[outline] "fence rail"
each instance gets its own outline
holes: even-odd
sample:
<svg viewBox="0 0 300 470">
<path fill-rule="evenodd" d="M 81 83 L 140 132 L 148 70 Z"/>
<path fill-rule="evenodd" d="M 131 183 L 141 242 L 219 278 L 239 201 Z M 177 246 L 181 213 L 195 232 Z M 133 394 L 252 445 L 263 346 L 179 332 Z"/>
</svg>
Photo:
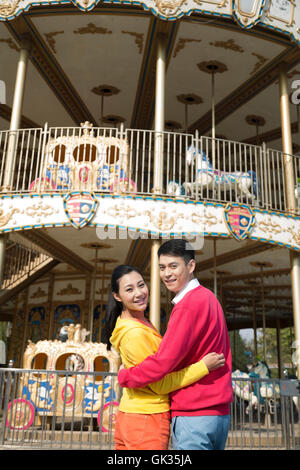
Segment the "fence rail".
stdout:
<svg viewBox="0 0 300 470">
<path fill-rule="evenodd" d="M 0 447 L 41 449 L 113 449 L 115 418 L 122 391 L 117 382 L 117 373 L 93 372 L 35 370 L 15 369 L 0 369 Z M 226 449 L 300 449 L 300 430 L 299 411 L 300 381 L 294 380 L 239 378 L 233 377 L 232 382 L 234 393 L 234 400 L 231 405 L 231 426 L 227 442 Z"/>
<path fill-rule="evenodd" d="M 84 449 L 92 448 L 103 449 L 112 449 L 114 445 L 113 438 L 114 432 L 115 416 L 120 397 L 116 395 L 115 390 L 121 388 L 117 386 L 116 373 L 94 372 L 34 370 L 16 369 L 0 369 L 0 402 L 2 415 L 0 425 L 0 446 L 23 448 Z"/>
<path fill-rule="evenodd" d="M 293 190 L 298 213 L 300 205 L 300 157 L 269 149 L 264 145 L 258 146 L 227 140 L 195 135 L 170 132 L 116 128 L 93 128 L 86 122 L 82 127 L 78 128 L 21 129 L 16 131 L 0 131 L 0 186 L 3 192 L 21 193 L 66 192 L 73 190 L 87 190 L 97 192 L 140 194 L 155 194 L 188 198 L 194 200 L 211 200 L 219 202 L 242 202 L 265 209 L 294 212 L 294 208 L 288 207 L 288 196 L 285 182 L 287 165 L 291 165 L 291 172 L 294 184 Z"/>
<path fill-rule="evenodd" d="M 299 417 L 300 381 L 296 380 L 285 380 L 265 378 L 264 379 L 254 378 L 232 378 L 234 394 L 234 400 L 231 406 L 231 426 L 227 442 L 227 449 L 300 449 L 300 424 Z"/>
</svg>

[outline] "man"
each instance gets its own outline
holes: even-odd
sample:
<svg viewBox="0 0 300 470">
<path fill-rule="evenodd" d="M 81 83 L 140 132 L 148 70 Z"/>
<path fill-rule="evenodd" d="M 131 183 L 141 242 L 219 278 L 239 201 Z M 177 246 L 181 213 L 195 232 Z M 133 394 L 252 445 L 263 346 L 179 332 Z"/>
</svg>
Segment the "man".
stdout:
<svg viewBox="0 0 300 470">
<path fill-rule="evenodd" d="M 175 305 L 172 311 L 166 332 L 157 353 L 149 357 L 134 368 L 124 369 L 119 372 L 118 379 L 121 386 L 129 388 L 138 388 L 161 379 L 170 372 L 179 370 L 199 360 L 207 353 L 214 351 L 225 356 L 225 365 L 209 374 L 198 382 L 170 394 L 171 403 L 173 447 L 177 450 L 194 450 L 199 449 L 214 450 L 224 450 L 230 423 L 229 407 L 232 400 L 231 371 L 231 354 L 228 333 L 222 309 L 214 294 L 209 290 L 200 285 L 198 281 L 194 276 L 195 265 L 194 252 L 186 241 L 173 239 L 166 242 L 160 247 L 158 253 L 161 279 L 168 289 L 176 295 L 172 301 Z"/>
</svg>

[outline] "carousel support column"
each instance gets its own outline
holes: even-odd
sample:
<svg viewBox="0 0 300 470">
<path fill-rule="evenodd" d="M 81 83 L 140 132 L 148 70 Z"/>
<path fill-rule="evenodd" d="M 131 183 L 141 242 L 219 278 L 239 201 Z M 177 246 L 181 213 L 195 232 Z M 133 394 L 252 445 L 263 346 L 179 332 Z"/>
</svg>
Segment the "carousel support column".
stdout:
<svg viewBox="0 0 300 470">
<path fill-rule="evenodd" d="M 6 192 L 11 190 L 13 185 L 13 170 L 15 158 L 15 151 L 17 142 L 18 134 L 17 130 L 19 129 L 21 120 L 23 98 L 24 94 L 25 82 L 29 51 L 29 43 L 25 38 L 22 42 L 19 57 L 15 86 L 12 110 L 10 125 L 10 130 L 7 151 L 5 161 L 2 192 Z M 6 244 L 6 239 L 2 235 L 0 238 L 0 287 L 3 280 L 4 257 Z"/>
<path fill-rule="evenodd" d="M 280 69 L 280 102 L 281 120 L 282 134 L 284 158 L 284 168 L 285 186 L 287 205 L 287 210 L 293 212 L 296 210 L 295 190 L 295 182 L 292 152 L 292 138 L 290 116 L 289 105 L 288 82 L 285 68 L 283 65 Z M 296 366 L 297 368 L 297 378 L 300 379 L 300 355 L 299 351 L 300 347 L 300 255 L 290 249 L 291 276 L 293 305 L 293 316 L 294 322 L 295 338 L 297 349 L 298 362 Z"/>
<path fill-rule="evenodd" d="M 222 272 L 219 272 L 219 276 L 220 276 L 219 280 L 220 288 L 219 294 L 220 302 L 222 306 L 224 315 L 226 316 L 225 311 L 225 302 L 223 289 Z"/>
<path fill-rule="evenodd" d="M 295 337 L 296 351 L 297 362 L 296 366 L 297 376 L 298 380 L 300 380 L 300 258 L 299 254 L 291 250 L 290 249 L 291 269 L 291 278 L 292 288 L 293 308 L 294 330 Z"/>
<path fill-rule="evenodd" d="M 278 378 L 282 378 L 282 349 L 281 345 L 280 326 L 280 318 L 277 318 L 276 321 L 276 331 L 277 347 L 278 373 Z"/>
<path fill-rule="evenodd" d="M 212 74 L 212 95 L 211 99 L 212 115 L 212 162 L 213 167 L 214 171 L 216 167 L 215 142 L 215 72 L 213 69 Z M 215 192 L 215 187 L 214 190 Z"/>
<path fill-rule="evenodd" d="M 216 260 L 216 240 L 215 237 L 213 241 L 214 247 L 214 293 L 217 298 L 217 277 Z"/>
<path fill-rule="evenodd" d="M 102 278 L 101 297 L 101 309 L 100 320 L 99 331 L 100 337 L 100 341 L 101 343 L 102 329 L 102 321 L 104 317 L 105 312 L 104 309 L 104 294 L 105 286 L 104 288 L 105 274 L 105 269 L 106 265 L 105 262 L 103 262 L 102 267 Z"/>
<path fill-rule="evenodd" d="M 263 275 L 263 266 L 260 267 L 261 273 L 261 294 L 262 312 L 263 332 L 263 358 L 266 363 L 266 325 L 265 306 L 264 290 Z"/>
<path fill-rule="evenodd" d="M 5 161 L 4 180 L 2 191 L 11 191 L 13 184 L 13 170 L 18 137 L 18 131 L 20 127 L 25 86 L 27 68 L 30 46 L 30 42 L 25 38 L 22 40 L 19 58 L 14 93 L 10 125 L 10 133 L 8 143 L 7 153 Z"/>
<path fill-rule="evenodd" d="M 13 359 L 16 340 L 17 328 L 16 329 L 17 323 L 18 308 L 19 304 L 20 294 L 17 294 L 15 298 L 14 312 L 13 321 L 12 327 L 8 353 L 7 360 L 7 365 L 11 359 L 12 361 Z"/>
<path fill-rule="evenodd" d="M 287 75 L 283 64 L 280 69 L 280 101 L 281 123 L 282 136 L 284 159 L 283 163 L 284 165 L 284 171 L 285 187 L 287 206 L 287 211 L 295 211 L 296 207 L 295 194 L 294 190 L 295 188 L 295 184 L 293 162 L 292 136 L 291 127 L 289 104 L 288 84 Z"/>
<path fill-rule="evenodd" d="M 154 194 L 161 194 L 163 189 L 163 157 L 164 135 L 163 136 L 165 117 L 165 86 L 166 64 L 166 59 L 167 43 L 165 35 L 159 33 L 157 44 L 156 75 L 155 104 L 155 121 L 154 125 L 155 135 L 154 172 L 154 179 L 153 183 L 154 189 Z M 151 291 L 150 298 L 150 320 L 157 329 L 160 330 L 160 280 L 158 258 L 157 253 L 160 245 L 159 240 L 153 240 L 151 250 L 151 272 L 150 287 Z"/>
<path fill-rule="evenodd" d="M 254 361 L 258 360 L 257 359 L 258 354 L 257 337 L 257 318 L 256 311 L 255 292 L 255 288 L 253 288 L 252 298 L 253 314 L 253 323 L 254 341 Z"/>
<path fill-rule="evenodd" d="M 22 343 L 22 347 L 20 357 L 20 367 L 24 366 L 23 365 L 22 362 L 24 353 L 26 349 L 27 345 L 27 340 L 31 338 L 27 338 L 28 332 L 29 309 L 28 307 L 29 287 L 27 287 L 26 291 L 24 304 L 25 308 L 24 307 L 25 312 L 24 317 L 24 331 Z"/>
<path fill-rule="evenodd" d="M 236 346 L 236 329 L 234 326 L 233 339 L 233 356 L 234 368 L 237 369 L 238 367 L 237 363 Z M 236 315 L 235 311 L 233 314 L 233 323 L 235 326 Z"/>
<path fill-rule="evenodd" d="M 164 137 L 165 107 L 165 86 L 166 64 L 166 56 L 167 44 L 165 36 L 163 34 L 159 34 L 157 48 L 156 71 L 155 107 L 155 125 L 154 123 L 155 136 L 154 171 L 154 194 L 161 194 L 163 187 L 163 157 Z"/>
<path fill-rule="evenodd" d="M 158 250 L 160 246 L 159 240 L 153 240 L 151 248 L 151 262 L 150 293 L 150 320 L 157 330 L 160 331 L 160 302 L 161 298 L 160 291 L 160 277 L 158 257 Z"/>
<path fill-rule="evenodd" d="M 49 318 L 48 335 L 48 339 L 55 339 L 53 338 L 54 332 L 54 315 L 53 302 L 54 282 L 54 275 L 52 272 L 50 275 L 49 283 L 48 298 L 47 307 L 48 305 Z"/>
<path fill-rule="evenodd" d="M 5 235 L 1 235 L 0 238 L 0 290 L 1 292 L 3 282 L 4 266 L 5 260 L 6 242 L 7 239 Z"/>
<path fill-rule="evenodd" d="M 89 337 L 91 343 L 93 340 L 93 328 L 94 312 L 94 308 L 95 288 L 96 284 L 97 266 L 98 250 L 96 247 L 95 252 L 94 269 L 90 279 L 91 283 L 90 303 L 89 308 L 88 328 L 90 332 L 90 336 Z"/>
</svg>

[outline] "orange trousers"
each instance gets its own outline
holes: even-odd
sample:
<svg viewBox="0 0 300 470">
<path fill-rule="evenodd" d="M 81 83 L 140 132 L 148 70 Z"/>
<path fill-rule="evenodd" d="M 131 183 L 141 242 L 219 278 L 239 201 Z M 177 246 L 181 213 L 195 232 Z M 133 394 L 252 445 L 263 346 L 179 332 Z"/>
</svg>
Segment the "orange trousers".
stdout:
<svg viewBox="0 0 300 470">
<path fill-rule="evenodd" d="M 118 411 L 115 427 L 115 450 L 167 450 L 170 436 L 170 411 L 154 414 L 146 414 L 126 413 Z"/>
</svg>

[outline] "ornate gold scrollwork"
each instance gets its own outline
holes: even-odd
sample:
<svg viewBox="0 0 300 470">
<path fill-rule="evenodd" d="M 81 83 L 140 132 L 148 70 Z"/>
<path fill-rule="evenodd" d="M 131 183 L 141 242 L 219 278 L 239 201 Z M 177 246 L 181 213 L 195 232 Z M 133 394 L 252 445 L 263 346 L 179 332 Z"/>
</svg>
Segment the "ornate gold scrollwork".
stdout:
<svg viewBox="0 0 300 470">
<path fill-rule="evenodd" d="M 15 13 L 19 3 L 20 3 L 20 0 L 0 0 L 0 15 L 6 17 L 8 17 L 14 14 Z"/>
<path fill-rule="evenodd" d="M 4 226 L 7 224 L 14 214 L 15 213 L 20 212 L 19 209 L 15 208 L 14 208 L 7 213 L 4 213 L 4 210 L 0 208 L 0 227 Z"/>
<path fill-rule="evenodd" d="M 179 11 L 181 7 L 186 1 L 187 0 L 155 0 L 155 4 L 159 12 L 163 15 L 167 17 L 171 16 L 175 16 Z"/>
<path fill-rule="evenodd" d="M 219 9 L 220 8 L 227 6 L 228 0 L 194 0 L 196 4 L 202 5 L 204 3 L 208 3 L 216 5 Z"/>
</svg>

